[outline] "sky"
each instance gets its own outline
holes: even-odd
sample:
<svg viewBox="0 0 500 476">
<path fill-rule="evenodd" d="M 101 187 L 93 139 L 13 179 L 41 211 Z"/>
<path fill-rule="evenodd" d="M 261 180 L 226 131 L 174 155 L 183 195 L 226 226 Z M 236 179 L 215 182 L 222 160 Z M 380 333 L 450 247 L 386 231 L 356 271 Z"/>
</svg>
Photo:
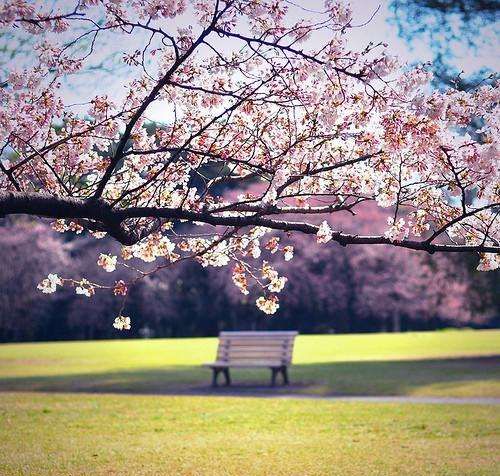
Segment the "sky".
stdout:
<svg viewBox="0 0 500 476">
<path fill-rule="evenodd" d="M 379 7 L 378 12 L 368 24 L 362 28 L 350 30 L 349 35 L 352 39 L 353 45 L 360 47 L 368 41 L 383 41 L 387 43 L 391 52 L 407 62 L 421 61 L 425 62 L 433 59 L 433 52 L 425 41 L 417 39 L 411 47 L 402 39 L 398 37 L 397 26 L 389 22 L 393 15 L 389 8 L 391 1 L 369 0 L 352 0 L 351 4 L 355 23 L 362 23 L 368 20 L 374 11 Z M 456 67 L 468 74 L 487 66 L 493 70 L 500 71 L 500 56 L 497 51 L 497 42 L 493 41 L 490 46 L 473 52 L 465 45 L 454 49 L 456 57 L 453 62 Z M 310 3 L 304 0 L 300 3 Z"/>
<path fill-rule="evenodd" d="M 375 43 L 382 42 L 387 43 L 390 54 L 397 56 L 404 62 L 410 63 L 431 61 L 433 57 L 433 53 L 426 41 L 421 37 L 415 39 L 411 46 L 398 36 L 397 26 L 389 20 L 394 16 L 389 8 L 392 1 L 372 0 L 352 0 L 353 18 L 352 25 L 363 25 L 365 26 L 349 29 L 347 35 L 348 47 L 354 50 L 361 50 L 371 41 Z M 111 72 L 101 68 L 91 73 L 83 75 L 76 81 L 74 77 L 64 86 L 63 95 L 66 103 L 78 104 L 84 102 L 97 93 L 105 94 L 118 101 L 122 98 L 125 92 L 124 84 L 131 79 L 129 70 L 125 68 L 119 69 L 113 68 Z M 495 71 L 500 71 L 500 56 L 496 51 L 497 41 L 492 41 L 490 46 L 473 51 L 465 47 L 455 49 L 453 63 L 458 70 L 463 70 L 467 75 L 486 66 Z M 121 37 L 120 42 L 116 42 L 116 37 L 109 38 L 107 44 L 104 37 L 94 55 L 98 62 L 114 52 L 121 59 L 124 50 L 132 51 L 141 46 Z M 302 17 L 310 17 L 315 15 L 311 11 L 323 9 L 323 0 L 285 0 L 290 6 L 290 21 L 296 21 Z M 164 104 L 154 103 L 147 111 L 147 117 L 152 120 L 162 122 L 168 121 L 168 113 Z M 166 26 L 176 29 L 181 21 L 184 25 L 196 22 L 191 11 Z M 68 9 L 74 8 L 75 0 L 43 0 Z M 221 40 L 218 45 L 224 49 L 226 40 Z M 100 85 L 98 93 L 96 89 L 96 84 Z M 22 59 L 13 59 L 19 63 Z M 75 106 L 75 113 L 79 107 Z M 87 108 L 82 108 L 82 113 Z"/>
</svg>

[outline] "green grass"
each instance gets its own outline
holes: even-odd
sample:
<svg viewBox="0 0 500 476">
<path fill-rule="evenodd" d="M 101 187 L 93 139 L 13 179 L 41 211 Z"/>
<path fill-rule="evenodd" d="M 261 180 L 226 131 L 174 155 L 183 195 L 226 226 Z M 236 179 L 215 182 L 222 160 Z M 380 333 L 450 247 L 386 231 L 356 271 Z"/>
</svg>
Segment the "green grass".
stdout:
<svg viewBox="0 0 500 476">
<path fill-rule="evenodd" d="M 434 396 L 500 396 L 500 331 L 464 331 L 453 331 L 388 334 L 301 336 L 297 339 L 291 376 L 293 384 L 289 391 L 301 393 L 357 395 L 411 395 Z M 200 339 L 163 339 L 46 343 L 0 345 L 0 391 L 121 392 L 148 393 L 176 393 L 206 391 L 210 380 L 210 372 L 200 367 L 202 363 L 214 360 L 217 342 L 215 338 Z M 235 370 L 232 377 L 240 390 L 252 390 L 255 385 L 266 386 L 269 380 L 268 370 Z"/>
<path fill-rule="evenodd" d="M 263 476 L 380 475 L 388 476 L 417 475 L 497 475 L 500 471 L 499 411 L 493 406 L 334 403 L 325 401 L 211 397 L 192 397 L 68 394 L 0 394 L 0 475 L 135 475 Z"/>
<path fill-rule="evenodd" d="M 199 365 L 214 358 L 217 339 L 158 339 L 136 340 L 0 345 L 0 475 L 72 475 L 250 476 L 395 475 L 495 475 L 500 473 L 500 413 L 494 405 L 362 403 L 313 400 L 238 398 L 209 394 L 210 372 Z M 291 388 L 269 389 L 267 371 L 238 371 L 233 376 L 240 391 L 365 395 L 500 396 L 500 331 L 449 331 L 428 333 L 328 336 L 298 336 L 295 353 Z M 205 396 L 120 395 L 102 392 L 169 393 L 206 392 Z"/>
</svg>

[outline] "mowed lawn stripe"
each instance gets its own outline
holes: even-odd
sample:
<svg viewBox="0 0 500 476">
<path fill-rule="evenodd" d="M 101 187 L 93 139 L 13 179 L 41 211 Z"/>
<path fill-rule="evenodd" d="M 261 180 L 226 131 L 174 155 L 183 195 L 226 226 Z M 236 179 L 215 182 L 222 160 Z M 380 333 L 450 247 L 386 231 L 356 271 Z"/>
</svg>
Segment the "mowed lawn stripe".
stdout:
<svg viewBox="0 0 500 476">
<path fill-rule="evenodd" d="M 388 395 L 473 396 L 500 397 L 500 331 L 494 330 L 480 331 L 462 330 L 458 331 L 420 332 L 393 334 L 324 335 L 304 335 L 297 338 L 291 374 L 293 386 L 288 390 L 298 393 L 345 395 Z M 194 339 L 161 339 L 12 344 L 0 345 L 0 391 L 63 391 L 161 393 L 176 393 L 206 391 L 211 374 L 199 364 L 214 360 L 217 342 L 215 338 Z M 232 373 L 237 388 L 268 385 L 269 377 L 267 370 L 237 370 Z"/>
<path fill-rule="evenodd" d="M 11 475 L 169 475 L 258 475 L 299 476 L 346 475 L 497 475 L 500 470 L 499 414 L 496 407 L 484 406 L 340 403 L 305 400 L 298 401 L 245 398 L 138 396 L 116 395 L 18 394 L 0 393 L 0 474 Z"/>
</svg>

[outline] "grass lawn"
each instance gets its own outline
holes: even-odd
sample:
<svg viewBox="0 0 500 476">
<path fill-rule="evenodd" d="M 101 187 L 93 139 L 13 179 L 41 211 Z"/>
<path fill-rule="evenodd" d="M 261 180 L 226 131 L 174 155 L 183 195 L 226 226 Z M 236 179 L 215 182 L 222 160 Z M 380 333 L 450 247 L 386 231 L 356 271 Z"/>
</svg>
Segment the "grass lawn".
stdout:
<svg viewBox="0 0 500 476">
<path fill-rule="evenodd" d="M 135 475 L 203 475 L 268 476 L 375 475 L 387 476 L 416 475 L 497 475 L 500 471 L 499 407 L 483 405 L 451 405 L 373 404 L 300 400 L 179 396 L 156 396 L 20 393 L 2 393 L 0 397 L 0 475 Z"/>
<path fill-rule="evenodd" d="M 342 395 L 405 395 L 466 397 L 471 396 L 500 397 L 500 331 L 481 331 L 463 330 L 452 331 L 386 334 L 301 336 L 297 338 L 291 377 L 293 385 L 288 389 L 272 391 Z M 97 341 L 0 345 L 0 391 L 121 392 L 146 393 L 176 393 L 206 391 L 210 380 L 210 372 L 200 367 L 202 363 L 214 360 L 217 342 L 215 338 L 198 339 L 165 339 Z M 236 386 L 242 390 L 268 385 L 270 373 L 266 370 L 235 370 L 233 376 Z"/>
<path fill-rule="evenodd" d="M 214 358 L 217 339 L 157 339 L 0 345 L 0 475 L 60 475 L 263 476 L 379 475 L 384 476 L 419 475 L 500 475 L 500 413 L 495 405 L 414 404 L 341 402 L 311 400 L 241 398 L 209 394 L 210 372 L 198 365 Z M 299 336 L 296 346 L 291 388 L 269 390 L 267 371 L 238 371 L 233 376 L 239 390 L 331 394 L 372 395 L 500 396 L 500 331 L 448 331 L 423 333 L 333 336 Z M 104 392 L 161 393 L 206 392 L 206 396 L 180 395 L 130 395 Z"/>
</svg>

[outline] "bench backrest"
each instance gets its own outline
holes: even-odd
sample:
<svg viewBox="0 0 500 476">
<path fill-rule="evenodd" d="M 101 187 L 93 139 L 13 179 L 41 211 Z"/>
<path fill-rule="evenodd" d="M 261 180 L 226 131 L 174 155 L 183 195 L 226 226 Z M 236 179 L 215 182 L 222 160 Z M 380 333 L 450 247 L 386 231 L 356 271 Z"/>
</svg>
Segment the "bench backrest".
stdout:
<svg viewBox="0 0 500 476">
<path fill-rule="evenodd" d="M 239 332 L 221 332 L 219 336 L 219 342 L 216 360 L 235 363 L 249 363 L 255 361 L 277 361 L 284 365 L 289 365 L 291 361 L 295 336 L 299 333 L 295 331 L 243 331 Z"/>
</svg>

